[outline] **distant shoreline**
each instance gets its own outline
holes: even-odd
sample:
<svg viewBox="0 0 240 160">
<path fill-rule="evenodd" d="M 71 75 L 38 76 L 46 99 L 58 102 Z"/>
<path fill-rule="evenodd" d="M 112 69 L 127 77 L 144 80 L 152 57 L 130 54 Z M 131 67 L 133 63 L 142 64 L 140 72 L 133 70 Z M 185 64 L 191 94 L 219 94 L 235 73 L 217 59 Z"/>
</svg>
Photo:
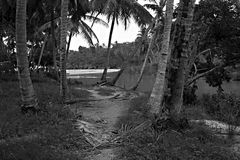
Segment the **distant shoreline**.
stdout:
<svg viewBox="0 0 240 160">
<path fill-rule="evenodd" d="M 72 76 L 75 75 L 79 75 L 92 74 L 96 74 L 103 73 L 103 70 L 105 69 L 67 69 L 67 74 Z M 108 69 L 108 73 L 118 72 L 120 69 Z"/>
</svg>

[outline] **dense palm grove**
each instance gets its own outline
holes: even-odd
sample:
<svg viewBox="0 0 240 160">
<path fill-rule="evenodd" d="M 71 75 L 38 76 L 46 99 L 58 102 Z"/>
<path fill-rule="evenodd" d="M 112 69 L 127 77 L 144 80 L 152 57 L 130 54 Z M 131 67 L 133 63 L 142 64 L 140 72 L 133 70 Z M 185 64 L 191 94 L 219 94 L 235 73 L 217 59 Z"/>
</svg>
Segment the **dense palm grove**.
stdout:
<svg viewBox="0 0 240 160">
<path fill-rule="evenodd" d="M 150 95 L 146 98 L 144 103 L 148 111 L 146 116 L 157 133 L 161 132 L 173 124 L 178 128 L 183 129 L 188 126 L 188 119 L 183 113 L 187 104 L 194 104 L 196 100 L 195 93 L 197 80 L 204 76 L 208 85 L 219 88 L 215 99 L 206 99 L 206 102 L 220 104 L 223 100 L 235 107 L 233 112 L 237 112 L 231 120 L 223 119 L 224 115 L 221 109 L 226 109 L 226 106 L 207 111 L 217 117 L 216 119 L 229 122 L 233 124 L 239 123 L 240 113 L 239 100 L 233 96 L 226 96 L 222 87 L 223 82 L 231 79 L 234 72 L 239 72 L 240 52 L 240 2 L 236 0 L 201 0 L 196 5 L 196 0 L 181 0 L 174 8 L 174 0 L 150 0 L 143 6 L 136 0 L 31 0 L 0 0 L 0 77 L 11 74 L 18 75 L 19 87 L 21 98 L 19 105 L 23 113 L 37 113 L 43 110 L 42 104 L 32 82 L 33 75 L 42 72 L 59 84 L 60 101 L 64 105 L 73 101 L 67 79 L 66 69 L 93 68 L 100 68 L 104 69 L 103 73 L 98 85 L 114 86 L 123 72 L 135 65 L 139 70 L 140 74 L 135 85 L 128 90 L 136 90 L 142 79 L 146 66 L 157 66 L 155 72 L 155 82 Z M 114 28 L 118 23 L 123 23 L 126 29 L 133 18 L 141 29 L 138 36 L 134 42 L 120 44 L 111 40 Z M 98 38 L 92 27 L 96 22 L 109 28 L 109 38 L 107 46 L 100 46 Z M 81 35 L 89 43 L 89 48 L 79 46 L 79 51 L 70 51 L 71 38 L 75 35 Z M 109 68 L 120 68 L 119 72 L 111 81 L 107 81 L 107 73 Z M 87 25 L 86 20 L 91 20 L 92 26 Z M 106 17 L 107 22 L 101 19 L 99 15 Z M 154 15 L 149 14 L 149 10 L 154 11 Z M 171 159 L 166 155 L 164 159 Z M 133 139 L 137 139 L 135 134 Z M 0 95 L 2 86 L 0 86 Z M 143 159 L 152 159 L 146 157 Z"/>
</svg>

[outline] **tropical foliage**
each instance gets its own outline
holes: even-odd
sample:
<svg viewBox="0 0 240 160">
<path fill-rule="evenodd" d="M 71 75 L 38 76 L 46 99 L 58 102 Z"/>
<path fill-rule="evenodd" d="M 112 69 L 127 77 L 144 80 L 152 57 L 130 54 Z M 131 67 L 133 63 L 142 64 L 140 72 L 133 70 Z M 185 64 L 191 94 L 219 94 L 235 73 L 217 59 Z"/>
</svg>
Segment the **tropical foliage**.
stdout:
<svg viewBox="0 0 240 160">
<path fill-rule="evenodd" d="M 139 87 L 147 66 L 154 66 L 154 83 L 151 92 L 139 104 L 136 120 L 140 117 L 146 122 L 135 128 L 148 128 L 147 132 L 139 131 L 136 135 L 124 136 L 123 143 L 137 145 L 128 147 L 123 153 L 132 150 L 134 155 L 138 150 L 151 152 L 146 146 L 145 139 L 151 139 L 148 144 L 153 144 L 155 155 L 146 155 L 147 159 L 162 159 L 159 150 L 165 158 L 176 159 L 196 158 L 195 152 L 188 151 L 195 149 L 189 144 L 194 143 L 197 152 L 204 159 L 215 155 L 212 151 L 210 146 L 216 146 L 215 140 L 211 139 L 210 144 L 204 144 L 201 140 L 197 140 L 198 135 L 192 137 L 191 134 L 195 134 L 194 128 L 190 128 L 186 113 L 186 104 L 193 104 L 198 103 L 195 93 L 197 89 L 197 80 L 204 79 L 211 87 L 217 87 L 218 94 L 211 96 L 207 96 L 203 98 L 205 102 L 201 104 L 208 115 L 215 119 L 226 122 L 232 125 L 239 124 L 239 99 L 233 95 L 225 94 L 222 85 L 225 81 L 230 81 L 233 73 L 239 69 L 240 57 L 240 4 L 238 0 L 201 0 L 196 5 L 196 0 L 181 0 L 174 8 L 175 0 L 146 0 L 145 5 L 141 5 L 139 0 L 10 0 L 0 0 L 0 82 L 6 83 L 8 79 L 14 81 L 19 80 L 18 89 L 15 87 L 10 90 L 20 91 L 18 96 L 14 93 L 14 104 L 6 97 L 7 89 L 0 84 L 0 99 L 6 99 L 0 105 L 13 105 L 19 107 L 24 114 L 32 113 L 43 114 L 39 117 L 32 119 L 38 122 L 42 116 L 46 118 L 49 114 L 45 106 L 52 106 L 51 102 L 48 102 L 48 95 L 41 99 L 37 90 L 42 87 L 36 87 L 35 82 L 45 83 L 45 79 L 52 78 L 50 84 L 54 83 L 54 93 L 58 97 L 54 105 L 61 106 L 60 113 L 51 113 L 58 120 L 65 108 L 76 102 L 86 102 L 90 100 L 82 99 L 71 94 L 72 90 L 68 84 L 67 75 L 67 69 L 104 69 L 100 82 L 94 85 L 102 85 L 114 86 L 122 74 L 132 66 L 138 68 L 140 74 L 135 83 L 127 92 L 131 92 Z M 139 26 L 140 30 L 134 42 L 124 43 L 112 43 L 112 37 L 115 33 L 114 28 L 121 22 L 127 31 L 132 20 Z M 101 40 L 92 28 L 97 23 L 109 28 L 108 45 L 99 46 Z M 88 49 L 79 45 L 78 51 L 70 50 L 71 41 L 73 36 L 82 36 L 89 45 Z M 109 68 L 119 68 L 120 70 L 110 82 L 107 78 L 107 72 Z M 177 146 L 168 148 L 163 142 L 165 138 L 169 144 Z M 142 137 L 144 141 L 144 147 L 139 142 Z M 186 151 L 190 156 L 178 154 Z M 176 145 L 170 138 L 176 138 Z M 100 16 L 106 18 L 107 22 L 103 21 Z M 89 93 L 82 92 L 78 94 L 88 95 Z M 17 97 L 21 98 L 20 102 L 16 102 Z M 1 129 L 0 136 L 9 136 L 3 134 Z M 222 158 L 224 154 L 215 154 L 220 156 Z M 58 123 L 56 127 L 62 127 Z M 149 11 L 154 11 L 151 15 Z M 49 89 L 44 85 L 44 89 Z M 59 94 L 55 93 L 59 89 Z M 7 124 L 7 119 L 3 122 Z M 0 148 L 2 142 L 0 138 Z M 220 152 L 219 145 L 217 151 Z M 140 158 L 145 156 L 141 154 Z M 91 22 L 90 26 L 87 21 Z"/>
</svg>

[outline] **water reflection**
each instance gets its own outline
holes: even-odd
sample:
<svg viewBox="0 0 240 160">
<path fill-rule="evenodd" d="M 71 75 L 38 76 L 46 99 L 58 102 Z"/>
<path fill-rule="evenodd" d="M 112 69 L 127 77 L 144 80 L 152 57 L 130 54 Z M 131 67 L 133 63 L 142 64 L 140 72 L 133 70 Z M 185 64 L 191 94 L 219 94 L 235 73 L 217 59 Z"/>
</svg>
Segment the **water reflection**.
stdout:
<svg viewBox="0 0 240 160">
<path fill-rule="evenodd" d="M 93 70 L 84 70 L 68 71 L 68 78 L 78 79 L 80 81 L 84 84 L 86 85 L 90 85 L 94 84 L 99 81 L 100 81 L 102 70 L 97 70 L 91 69 Z M 135 72 L 124 72 L 118 81 L 116 85 L 120 87 L 128 89 L 132 87 L 136 82 L 139 75 L 139 73 Z M 137 90 L 144 92 L 150 92 L 152 89 L 154 83 L 155 77 L 154 75 L 145 74 Z M 211 87 L 206 83 L 204 79 L 200 79 L 197 83 L 198 87 L 197 93 L 196 91 L 197 96 L 201 96 L 204 94 L 212 94 L 216 93 L 217 89 L 218 88 Z M 222 86 L 222 87 L 226 93 L 233 93 L 239 96 L 240 96 L 240 81 L 231 81 L 229 82 L 224 82 Z M 107 79 L 110 80 L 115 76 L 118 70 L 118 69 L 113 70 L 112 68 L 109 72 Z"/>
</svg>

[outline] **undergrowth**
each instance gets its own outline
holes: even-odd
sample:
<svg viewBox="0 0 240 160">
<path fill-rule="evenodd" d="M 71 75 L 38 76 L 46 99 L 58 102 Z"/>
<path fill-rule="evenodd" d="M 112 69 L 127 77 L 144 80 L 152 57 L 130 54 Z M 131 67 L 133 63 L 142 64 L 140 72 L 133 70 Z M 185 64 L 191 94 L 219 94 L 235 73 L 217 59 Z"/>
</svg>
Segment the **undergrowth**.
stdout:
<svg viewBox="0 0 240 160">
<path fill-rule="evenodd" d="M 120 159 L 125 160 L 188 160 L 236 160 L 240 159 L 240 157 L 234 153 L 229 149 L 230 141 L 222 139 L 218 137 L 203 125 L 199 124 L 190 124 L 190 128 L 186 129 L 181 132 L 177 132 L 176 130 L 172 129 L 164 130 L 166 131 L 157 132 L 152 128 L 145 129 L 139 132 L 133 132 L 123 137 L 122 146 L 116 154 L 117 154 L 116 160 Z M 139 97 L 132 100 L 130 108 L 127 115 L 123 117 L 118 123 L 118 126 L 122 126 L 126 125 L 134 127 L 140 124 L 147 119 L 146 115 L 148 111 L 147 107 L 146 109 L 147 96 L 145 97 Z"/>
<path fill-rule="evenodd" d="M 41 112 L 34 114 L 22 114 L 19 107 L 20 97 L 18 82 L 16 81 L 9 81 L 1 80 L 0 105 L 0 160 L 52 160 L 63 160 L 67 159 L 72 160 L 84 156 L 84 151 L 90 147 L 80 132 L 74 128 L 73 123 L 75 116 L 70 110 L 71 106 L 67 106 L 60 103 L 59 88 L 56 82 L 49 80 L 38 82 L 39 83 L 34 82 L 34 88 L 39 101 Z M 83 97 L 87 97 L 88 93 L 82 93 L 81 90 L 70 90 L 74 97 L 80 96 Z"/>
<path fill-rule="evenodd" d="M 202 99 L 202 104 L 204 107 L 207 113 L 217 120 L 225 122 L 231 125 L 240 125 L 240 98 L 233 94 L 219 93 L 220 94 L 208 95 L 204 95 Z"/>
</svg>

